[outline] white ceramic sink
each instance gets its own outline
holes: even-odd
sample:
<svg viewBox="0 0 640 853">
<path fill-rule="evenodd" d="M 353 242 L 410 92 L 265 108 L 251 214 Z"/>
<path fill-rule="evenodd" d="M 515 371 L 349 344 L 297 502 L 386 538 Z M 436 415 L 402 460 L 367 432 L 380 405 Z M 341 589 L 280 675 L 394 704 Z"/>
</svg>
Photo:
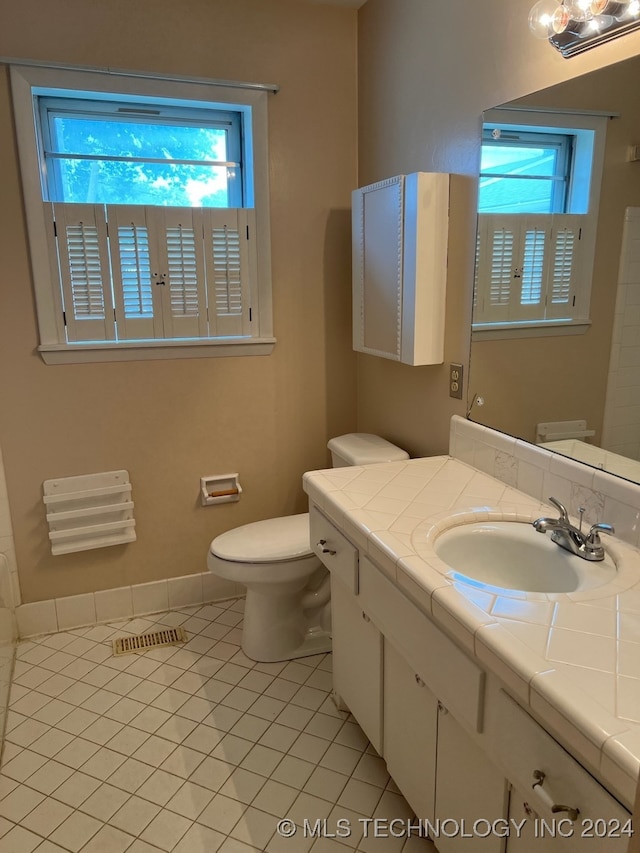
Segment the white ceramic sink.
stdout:
<svg viewBox="0 0 640 853">
<path fill-rule="evenodd" d="M 590 562 L 570 553 L 551 541 L 549 534 L 538 533 L 531 524 L 501 521 L 464 524 L 450 529 L 439 535 L 433 544 L 437 555 L 459 575 L 461 580 L 467 578 L 484 585 L 524 591 L 548 593 L 566 593 L 596 588 L 610 582 L 616 575 L 616 567 L 610 556 L 606 555 L 604 561 Z"/>
</svg>

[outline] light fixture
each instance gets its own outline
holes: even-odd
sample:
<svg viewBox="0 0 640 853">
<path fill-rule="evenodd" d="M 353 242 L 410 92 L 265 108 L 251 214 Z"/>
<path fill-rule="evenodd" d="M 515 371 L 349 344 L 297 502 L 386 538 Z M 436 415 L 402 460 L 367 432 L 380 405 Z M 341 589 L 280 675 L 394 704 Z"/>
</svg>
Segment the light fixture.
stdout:
<svg viewBox="0 0 640 853">
<path fill-rule="evenodd" d="M 548 39 L 553 46 L 560 51 L 563 56 L 568 57 L 640 27 L 640 0 L 538 0 L 529 13 L 529 27 L 535 36 Z"/>
</svg>

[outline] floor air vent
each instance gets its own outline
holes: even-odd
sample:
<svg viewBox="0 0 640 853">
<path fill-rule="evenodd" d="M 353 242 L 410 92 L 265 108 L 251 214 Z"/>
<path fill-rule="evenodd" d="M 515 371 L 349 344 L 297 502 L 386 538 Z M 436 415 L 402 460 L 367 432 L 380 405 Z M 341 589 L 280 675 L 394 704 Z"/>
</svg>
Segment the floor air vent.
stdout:
<svg viewBox="0 0 640 853">
<path fill-rule="evenodd" d="M 187 641 L 187 635 L 185 629 L 181 627 L 165 629 L 159 631 L 118 638 L 113 641 L 113 655 L 116 656 L 135 653 L 145 651 L 149 649 L 184 643 Z"/>
</svg>

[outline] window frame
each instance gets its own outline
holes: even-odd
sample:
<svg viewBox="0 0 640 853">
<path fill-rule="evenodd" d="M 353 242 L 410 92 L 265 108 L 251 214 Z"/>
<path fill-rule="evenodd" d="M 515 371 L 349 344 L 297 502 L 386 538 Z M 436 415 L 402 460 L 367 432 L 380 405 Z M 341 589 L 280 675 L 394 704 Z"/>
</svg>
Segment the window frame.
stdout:
<svg viewBox="0 0 640 853">
<path fill-rule="evenodd" d="M 552 134 L 564 133 L 574 138 L 571 170 L 566 207 L 566 214 L 581 216 L 580 278 L 575 292 L 576 302 L 571 319 L 541 318 L 515 322 L 484 319 L 472 323 L 472 340 L 502 339 L 544 335 L 581 334 L 591 325 L 590 314 L 591 285 L 596 244 L 600 191 L 603 174 L 607 123 L 611 115 L 580 113 L 567 113 L 538 109 L 520 109 L 507 107 L 486 111 L 483 117 L 483 127 L 499 127 L 506 130 L 535 131 Z M 556 214 L 523 213 L 508 216 L 528 218 L 552 219 Z M 474 304 L 478 295 L 474 282 Z M 477 214 L 489 217 L 500 214 Z"/>
<path fill-rule="evenodd" d="M 217 82 L 142 75 L 131 72 L 13 65 L 10 69 L 16 128 L 24 195 L 40 343 L 38 349 L 45 363 L 66 363 L 216 356 L 267 355 L 274 347 L 272 308 L 267 101 L 269 87 L 255 88 Z M 42 157 L 35 98 L 39 95 L 59 97 L 97 96 L 109 100 L 137 102 L 146 100 L 168 105 L 177 102 L 223 109 L 232 108 L 242 113 L 244 134 L 253 151 L 253 157 L 244 157 L 245 207 L 254 207 L 256 219 L 256 274 L 251 296 L 252 313 L 257 320 L 254 336 L 188 339 L 67 343 L 56 293 L 60 285 L 51 272 L 46 218 L 41 179 Z"/>
</svg>

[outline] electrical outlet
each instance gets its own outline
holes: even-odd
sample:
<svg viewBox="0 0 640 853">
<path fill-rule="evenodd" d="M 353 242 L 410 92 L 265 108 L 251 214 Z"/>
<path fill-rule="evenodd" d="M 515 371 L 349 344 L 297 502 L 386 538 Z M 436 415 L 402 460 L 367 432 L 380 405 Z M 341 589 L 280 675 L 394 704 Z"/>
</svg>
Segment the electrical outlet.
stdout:
<svg viewBox="0 0 640 853">
<path fill-rule="evenodd" d="M 462 399 L 463 375 L 463 365 L 461 364 L 451 363 L 449 369 L 449 396 L 456 399 Z"/>
</svg>

